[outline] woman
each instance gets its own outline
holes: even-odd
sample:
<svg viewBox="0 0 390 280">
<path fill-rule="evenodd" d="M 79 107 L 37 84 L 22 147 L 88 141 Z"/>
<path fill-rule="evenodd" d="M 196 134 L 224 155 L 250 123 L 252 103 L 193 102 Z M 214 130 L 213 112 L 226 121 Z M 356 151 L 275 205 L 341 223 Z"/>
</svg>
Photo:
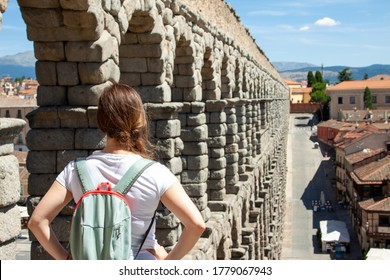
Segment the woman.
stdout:
<svg viewBox="0 0 390 280">
<path fill-rule="evenodd" d="M 96 185 L 101 182 L 108 181 L 114 186 L 124 174 L 140 157 L 151 158 L 151 154 L 148 133 L 148 124 L 141 98 L 133 88 L 122 84 L 114 84 L 104 90 L 99 100 L 97 115 L 98 126 L 107 136 L 106 146 L 103 150 L 95 152 L 87 158 L 87 165 L 89 173 L 95 175 L 90 177 Z M 132 240 L 141 240 L 151 221 L 160 200 L 183 223 L 184 229 L 177 243 L 168 254 L 163 247 L 157 244 L 155 237 L 155 220 L 137 259 L 181 259 L 193 248 L 205 228 L 204 222 L 197 208 L 192 202 L 175 176 L 163 165 L 156 163 L 150 167 L 144 172 L 125 196 L 131 206 L 132 218 Z M 67 203 L 73 198 L 76 203 L 82 195 L 80 182 L 76 173 L 74 161 L 72 161 L 62 171 L 34 211 L 28 223 L 29 228 L 48 253 L 55 259 L 71 259 L 70 254 L 59 242 L 49 225 Z"/>
</svg>

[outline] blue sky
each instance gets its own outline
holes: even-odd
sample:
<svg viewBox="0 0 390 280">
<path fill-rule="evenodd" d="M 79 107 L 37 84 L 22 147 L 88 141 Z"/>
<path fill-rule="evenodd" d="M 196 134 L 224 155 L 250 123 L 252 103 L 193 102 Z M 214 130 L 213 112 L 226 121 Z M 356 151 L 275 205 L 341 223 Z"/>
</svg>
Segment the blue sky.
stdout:
<svg viewBox="0 0 390 280">
<path fill-rule="evenodd" d="M 264 0 L 225 0 L 233 7 L 260 47 L 271 61 L 284 61 L 305 62 L 327 66 L 342 65 L 355 67 L 376 64 L 390 64 L 390 0 Z M 27 40 L 26 29 L 16 0 L 10 0 L 7 10 L 3 15 L 3 25 L 0 34 L 0 56 L 8 55 L 33 49 L 33 43 Z"/>
</svg>

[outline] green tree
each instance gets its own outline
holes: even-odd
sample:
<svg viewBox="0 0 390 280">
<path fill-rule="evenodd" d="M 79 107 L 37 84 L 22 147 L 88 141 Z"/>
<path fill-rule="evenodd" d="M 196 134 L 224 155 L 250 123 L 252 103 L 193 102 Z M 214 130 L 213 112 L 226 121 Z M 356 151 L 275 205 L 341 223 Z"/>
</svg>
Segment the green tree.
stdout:
<svg viewBox="0 0 390 280">
<path fill-rule="evenodd" d="M 323 77 L 321 72 L 317 70 L 315 73 L 315 79 L 317 83 L 323 83 L 324 81 L 323 82 Z"/>
<path fill-rule="evenodd" d="M 364 76 L 364 80 L 367 80 L 369 77 L 367 73 L 365 73 Z"/>
<path fill-rule="evenodd" d="M 318 82 L 313 85 L 313 86 L 311 94 L 311 101 L 319 104 L 320 106 L 321 121 L 322 120 L 324 120 L 324 108 L 327 107 L 327 106 L 330 101 L 330 95 L 329 97 L 326 93 L 326 84 L 323 82 Z"/>
<path fill-rule="evenodd" d="M 345 68 L 342 71 L 338 72 L 338 78 L 339 82 L 354 80 L 352 78 L 352 72 L 351 72 L 349 67 Z"/>
<path fill-rule="evenodd" d="M 371 91 L 368 87 L 366 87 L 364 93 L 364 107 L 367 109 L 373 109 L 373 99 Z"/>
<path fill-rule="evenodd" d="M 307 87 L 312 87 L 316 82 L 315 76 L 314 75 L 312 71 L 309 71 L 307 75 L 307 80 L 308 82 Z"/>
</svg>

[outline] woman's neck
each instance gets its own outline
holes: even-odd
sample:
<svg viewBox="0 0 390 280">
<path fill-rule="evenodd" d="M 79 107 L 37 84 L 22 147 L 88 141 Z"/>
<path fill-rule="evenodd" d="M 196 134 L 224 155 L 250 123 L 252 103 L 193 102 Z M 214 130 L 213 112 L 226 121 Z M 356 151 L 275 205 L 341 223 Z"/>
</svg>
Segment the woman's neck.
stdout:
<svg viewBox="0 0 390 280">
<path fill-rule="evenodd" d="M 119 143 L 119 142 L 112 138 L 109 138 L 108 136 L 107 140 L 106 145 L 104 149 L 102 149 L 102 152 L 106 153 L 119 154 L 133 154 L 133 152 L 129 151 L 124 145 Z"/>
</svg>

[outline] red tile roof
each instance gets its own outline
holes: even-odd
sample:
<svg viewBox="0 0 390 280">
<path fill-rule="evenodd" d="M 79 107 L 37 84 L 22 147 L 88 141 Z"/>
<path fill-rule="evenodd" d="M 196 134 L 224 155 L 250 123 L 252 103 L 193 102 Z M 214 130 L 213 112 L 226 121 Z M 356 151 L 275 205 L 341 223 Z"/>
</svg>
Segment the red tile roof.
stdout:
<svg viewBox="0 0 390 280">
<path fill-rule="evenodd" d="M 354 164 L 363 160 L 385 152 L 385 149 L 374 149 L 376 150 L 369 149 L 365 149 L 362 151 L 360 151 L 346 156 L 345 159 L 348 163 L 353 164 Z"/>
<path fill-rule="evenodd" d="M 390 80 L 356 80 L 354 81 L 345 81 L 333 86 L 327 88 L 328 91 L 345 90 L 363 90 L 367 87 L 371 89 L 390 89 Z"/>
<path fill-rule="evenodd" d="M 390 156 L 386 156 L 386 157 L 377 161 L 368 164 L 358 168 L 351 172 L 351 176 L 354 181 L 358 184 L 382 184 L 386 180 L 390 180 Z"/>
<path fill-rule="evenodd" d="M 365 210 L 368 211 L 384 211 L 389 212 L 390 210 L 390 197 L 384 197 L 386 198 L 381 197 L 383 198 L 373 198 L 363 201 L 359 202 L 360 207 Z"/>
</svg>

